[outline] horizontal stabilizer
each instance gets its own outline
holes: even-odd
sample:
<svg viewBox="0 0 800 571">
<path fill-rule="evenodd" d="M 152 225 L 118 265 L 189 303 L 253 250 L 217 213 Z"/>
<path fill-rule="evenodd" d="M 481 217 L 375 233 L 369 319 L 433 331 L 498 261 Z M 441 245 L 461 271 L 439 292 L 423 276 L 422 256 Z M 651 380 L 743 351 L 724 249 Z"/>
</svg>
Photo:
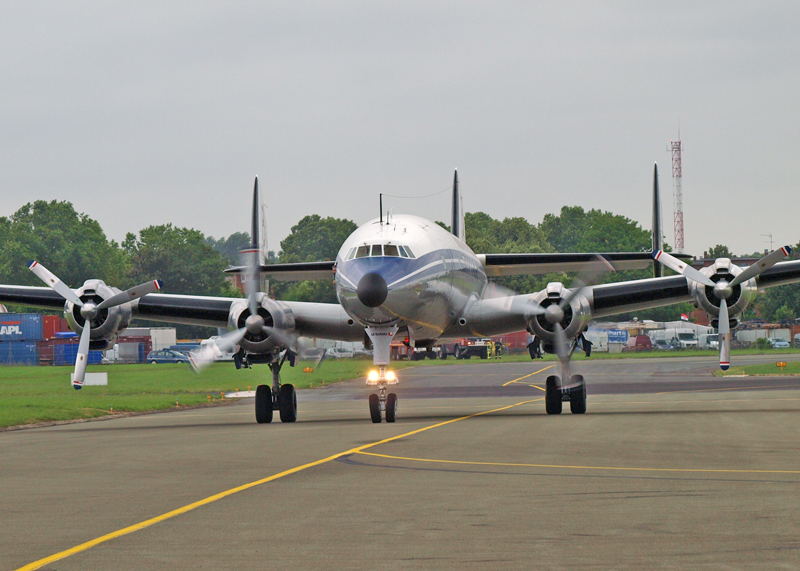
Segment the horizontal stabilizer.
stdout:
<svg viewBox="0 0 800 571">
<path fill-rule="evenodd" d="M 300 281 L 322 279 L 333 279 L 334 275 L 334 261 L 324 261 L 320 262 L 314 262 L 260 265 L 259 271 L 275 281 Z M 249 266 L 239 266 L 226 269 L 224 273 L 245 274 L 249 271 Z"/>
<path fill-rule="evenodd" d="M 567 272 L 580 271 L 594 267 L 598 257 L 608 261 L 616 271 L 650 268 L 653 262 L 652 254 L 648 252 L 623 252 L 619 253 L 531 253 L 487 254 L 477 255 L 483 264 L 487 276 L 491 277 L 513 275 L 540 275 L 553 272 Z M 691 255 L 675 255 L 680 258 L 691 260 Z"/>
</svg>

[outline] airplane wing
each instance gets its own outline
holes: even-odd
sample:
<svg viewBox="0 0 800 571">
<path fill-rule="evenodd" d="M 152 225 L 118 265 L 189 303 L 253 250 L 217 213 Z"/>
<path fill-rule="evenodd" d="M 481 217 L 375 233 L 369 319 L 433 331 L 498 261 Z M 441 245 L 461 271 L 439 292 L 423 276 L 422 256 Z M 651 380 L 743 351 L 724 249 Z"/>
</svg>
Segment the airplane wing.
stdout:
<svg viewBox="0 0 800 571">
<path fill-rule="evenodd" d="M 671 276 L 588 286 L 581 291 L 578 305 L 585 314 L 585 324 L 590 319 L 605 317 L 628 312 L 659 307 L 677 303 L 694 301 L 690 279 L 682 275 Z M 523 330 L 535 314 L 544 292 L 479 300 L 472 304 L 463 315 L 460 323 L 446 333 L 446 338 L 457 338 L 473 336 L 490 336 L 514 330 Z M 776 264 L 763 272 L 756 278 L 759 289 L 792 283 L 800 282 L 800 261 L 790 261 Z"/>
<path fill-rule="evenodd" d="M 246 299 L 218 297 L 153 293 L 131 302 L 132 317 L 142 319 L 172 323 L 226 328 L 229 323 L 229 316 L 235 303 L 246 304 Z M 297 335 L 349 341 L 363 340 L 364 330 L 347 315 L 339 304 L 285 301 L 280 302 L 284 311 L 290 312 L 294 320 L 294 327 L 290 332 Z M 17 304 L 43 309 L 64 310 L 65 301 L 57 292 L 47 287 L 12 286 L 0 285 L 0 303 Z"/>
</svg>

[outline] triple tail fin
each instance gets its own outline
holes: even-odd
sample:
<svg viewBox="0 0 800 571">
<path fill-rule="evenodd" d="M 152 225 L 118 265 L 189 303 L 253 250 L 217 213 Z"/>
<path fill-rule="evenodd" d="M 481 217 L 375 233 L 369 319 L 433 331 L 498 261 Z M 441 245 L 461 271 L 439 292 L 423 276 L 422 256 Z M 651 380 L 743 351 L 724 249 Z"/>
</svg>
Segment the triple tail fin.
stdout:
<svg viewBox="0 0 800 571">
<path fill-rule="evenodd" d="M 659 191 L 657 162 L 654 167 L 653 188 L 653 208 L 652 231 L 652 253 L 654 254 L 662 249 L 663 246 L 662 242 L 663 238 L 661 221 L 661 215 Z M 653 264 L 654 277 L 662 277 L 664 271 L 663 267 L 658 261 L 654 259 Z"/>
<path fill-rule="evenodd" d="M 452 216 L 451 233 L 462 241 L 465 241 L 464 214 L 458 184 L 457 168 L 454 173 L 452 203 Z"/>
</svg>

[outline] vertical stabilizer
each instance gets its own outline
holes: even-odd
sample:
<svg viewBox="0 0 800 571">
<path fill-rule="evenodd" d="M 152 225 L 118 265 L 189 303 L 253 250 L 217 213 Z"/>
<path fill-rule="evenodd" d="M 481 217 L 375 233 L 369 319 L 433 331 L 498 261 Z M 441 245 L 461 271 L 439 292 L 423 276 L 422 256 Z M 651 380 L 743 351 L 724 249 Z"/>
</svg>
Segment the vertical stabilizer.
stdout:
<svg viewBox="0 0 800 571">
<path fill-rule="evenodd" d="M 241 264 L 249 267 L 251 271 L 245 276 L 245 281 L 254 280 L 258 285 L 258 291 L 262 290 L 261 274 L 258 268 L 266 262 L 265 257 L 266 253 L 263 245 L 266 238 L 266 230 L 263 220 L 262 206 L 259 195 L 258 182 L 258 178 L 256 175 L 254 183 L 251 226 L 250 244 L 248 248 L 240 251 Z M 249 288 L 253 284 L 248 284 Z"/>
<path fill-rule="evenodd" d="M 458 184 L 457 168 L 454 174 L 452 204 L 452 218 L 451 233 L 461 240 L 465 242 L 464 216 L 459 189 Z"/>
<path fill-rule="evenodd" d="M 251 230 L 251 240 L 250 249 L 257 251 L 260 249 L 260 231 L 261 229 L 259 220 L 260 208 L 260 203 L 258 185 L 258 176 L 255 177 L 253 196 Z"/>
<path fill-rule="evenodd" d="M 654 165 L 653 188 L 653 208 L 652 231 L 652 253 L 661 251 L 663 238 L 661 220 L 660 202 L 657 163 Z M 663 276 L 663 266 L 655 260 L 653 261 L 654 277 L 659 277 Z"/>
</svg>

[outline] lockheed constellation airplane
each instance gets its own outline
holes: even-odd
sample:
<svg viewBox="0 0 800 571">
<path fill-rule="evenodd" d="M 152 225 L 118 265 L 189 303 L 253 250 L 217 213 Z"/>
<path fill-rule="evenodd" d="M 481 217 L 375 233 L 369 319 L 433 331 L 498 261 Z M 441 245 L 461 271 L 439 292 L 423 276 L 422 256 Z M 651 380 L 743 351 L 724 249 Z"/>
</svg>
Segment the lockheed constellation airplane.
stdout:
<svg viewBox="0 0 800 571">
<path fill-rule="evenodd" d="M 283 422 L 294 422 L 298 416 L 294 386 L 280 383 L 280 369 L 288 361 L 293 367 L 297 360 L 296 345 L 299 336 L 363 342 L 373 348 L 373 369 L 366 382 L 379 390 L 368 399 L 372 422 L 395 422 L 398 396 L 386 390 L 399 380 L 390 368 L 390 344 L 395 335 L 402 334 L 413 348 L 428 349 L 442 340 L 526 330 L 535 336 L 530 348 L 532 358 L 543 352 L 558 355 L 562 374 L 547 377 L 545 405 L 547 414 L 559 414 L 565 401 L 575 415 L 586 412 L 586 386 L 583 376 L 570 374 L 570 358 L 577 349 L 590 355 L 591 345 L 583 336 L 591 319 L 689 301 L 709 312 L 720 334 L 720 367 L 729 368 L 731 332 L 738 324 L 738 318 L 755 298 L 758 289 L 800 281 L 800 261 L 780 262 L 792 250 L 783 246 L 744 270 L 725 257 L 698 271 L 680 258 L 662 251 L 657 165 L 653 181 L 653 251 L 630 253 L 476 254 L 466 245 L 457 171 L 453 182 L 451 231 L 415 215 L 383 215 L 360 226 L 346 239 L 333 262 L 261 265 L 259 246 L 259 214 L 258 177 L 255 182 L 249 265 L 227 270 L 246 274 L 247 299 L 155 293 L 162 287 L 157 279 L 123 292 L 95 278 L 74 291 L 34 260 L 28 266 L 49 288 L 0 285 L 0 302 L 63 310 L 71 329 L 81 336 L 72 386 L 82 388 L 89 349 L 105 349 L 134 318 L 227 328 L 231 331 L 215 343 L 192 355 L 193 366 L 200 371 L 221 351 L 235 349 L 236 368 L 265 362 L 272 372 L 272 383 L 257 386 L 254 412 L 258 423 L 271 423 L 275 409 Z M 277 280 L 333 279 L 339 304 L 282 301 L 269 298 L 258 286 L 262 274 Z M 489 297 L 488 278 L 507 275 L 540 274 L 557 271 L 579 271 L 579 278 L 570 288 L 556 282 L 535 293 Z M 591 285 L 605 271 L 648 268 L 652 264 L 655 278 Z M 679 275 L 663 276 L 661 264 L 674 270 Z"/>
</svg>

